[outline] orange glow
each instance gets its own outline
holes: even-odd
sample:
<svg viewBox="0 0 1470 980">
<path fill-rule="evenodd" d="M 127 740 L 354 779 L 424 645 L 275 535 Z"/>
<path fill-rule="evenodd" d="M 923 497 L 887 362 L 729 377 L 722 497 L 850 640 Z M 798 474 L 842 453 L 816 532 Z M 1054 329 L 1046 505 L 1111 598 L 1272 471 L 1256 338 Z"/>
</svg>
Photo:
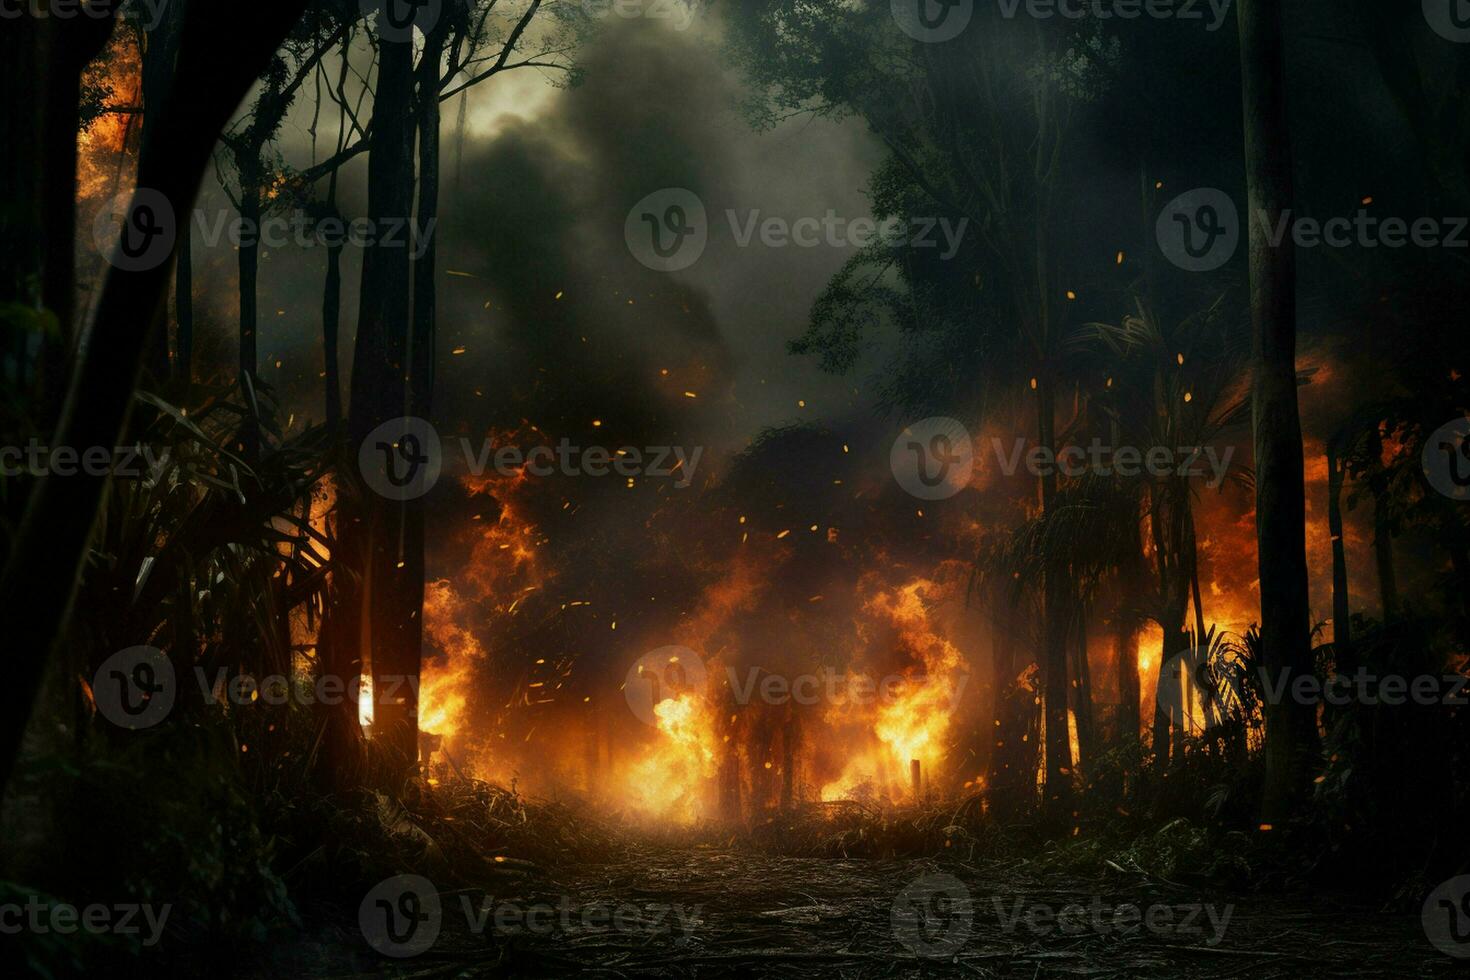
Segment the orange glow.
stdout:
<svg viewBox="0 0 1470 980">
<path fill-rule="evenodd" d="M 652 748 L 643 753 L 629 770 L 626 782 L 626 798 L 631 806 L 644 814 L 689 823 L 707 814 L 709 784 L 716 772 L 716 751 L 720 741 L 715 732 L 712 713 L 701 695 L 685 691 L 674 698 L 662 700 L 654 706 L 659 737 Z"/>
</svg>

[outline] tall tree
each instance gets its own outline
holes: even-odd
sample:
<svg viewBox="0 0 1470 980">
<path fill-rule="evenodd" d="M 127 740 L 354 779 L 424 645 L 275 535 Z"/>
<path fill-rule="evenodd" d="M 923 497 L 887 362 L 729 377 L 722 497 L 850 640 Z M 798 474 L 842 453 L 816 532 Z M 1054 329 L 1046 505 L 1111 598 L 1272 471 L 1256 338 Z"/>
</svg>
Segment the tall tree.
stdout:
<svg viewBox="0 0 1470 980">
<path fill-rule="evenodd" d="M 1261 666 L 1274 677 L 1307 675 L 1312 671 L 1311 633 L 1305 541 L 1305 502 L 1303 444 L 1297 397 L 1295 252 L 1290 236 L 1273 245 L 1269 234 L 1293 208 L 1293 182 L 1286 99 L 1282 4 L 1276 0 L 1239 0 L 1237 12 L 1240 39 L 1245 159 L 1248 194 L 1249 258 L 1252 334 L 1252 416 L 1256 478 L 1255 508 L 1261 605 Z M 1301 795 L 1318 741 L 1313 707 L 1288 699 L 1269 699 L 1265 707 L 1265 780 L 1261 817 L 1267 825 L 1287 818 Z"/>
<path fill-rule="evenodd" d="M 379 233 L 364 255 L 346 429 L 352 455 L 381 424 L 403 417 L 426 418 L 430 416 L 436 331 L 435 230 L 438 222 L 440 102 L 503 71 L 526 67 L 567 71 L 572 44 L 567 33 L 549 27 L 530 53 L 523 49 L 529 28 L 545 4 L 534 0 L 525 9 L 495 21 L 496 3 L 448 3 L 425 27 L 423 49 L 416 66 L 414 41 L 397 31 L 378 32 L 378 74 L 368 135 L 368 220 Z M 388 762 L 402 772 L 417 760 L 417 695 L 422 653 L 422 606 L 424 590 L 424 515 L 422 499 L 387 500 L 353 478 L 341 501 L 339 536 L 343 558 L 356 573 L 337 582 L 327 669 L 336 676 L 357 676 L 366 651 L 373 680 L 373 738 Z M 340 164 L 348 149 L 305 173 L 307 183 Z M 326 316 L 335 316 L 330 264 Z M 383 232 L 396 227 L 415 231 L 392 236 Z"/>
<path fill-rule="evenodd" d="M 157 200 L 163 200 L 175 216 L 189 213 L 211 150 L 228 117 L 300 14 L 306 0 L 284 1 L 242 9 L 193 2 L 185 12 L 172 86 L 158 113 L 157 127 L 140 153 L 137 184 L 158 197 L 136 197 L 124 219 L 124 227 L 157 229 Z M 51 653 L 62 634 L 108 478 L 85 472 L 69 476 L 43 475 L 34 482 L 0 582 L 0 610 L 12 627 L 12 641 L 21 652 L 0 697 L 0 791 L 9 779 Z M 117 446 L 129 418 L 133 395 L 149 340 L 159 328 L 172 269 L 172 247 L 164 260 L 144 268 L 109 268 L 89 334 L 72 370 L 52 446 Z M 75 225 L 74 206 L 56 213 L 57 232 L 69 241 Z M 56 20 L 25 14 L 23 31 L 49 31 Z M 54 82 L 69 89 L 81 63 L 67 63 Z M 64 115 L 75 143 L 75 102 Z M 40 117 L 42 127 L 54 125 L 49 106 Z M 45 160 L 49 168 L 75 160 L 71 157 Z"/>
</svg>

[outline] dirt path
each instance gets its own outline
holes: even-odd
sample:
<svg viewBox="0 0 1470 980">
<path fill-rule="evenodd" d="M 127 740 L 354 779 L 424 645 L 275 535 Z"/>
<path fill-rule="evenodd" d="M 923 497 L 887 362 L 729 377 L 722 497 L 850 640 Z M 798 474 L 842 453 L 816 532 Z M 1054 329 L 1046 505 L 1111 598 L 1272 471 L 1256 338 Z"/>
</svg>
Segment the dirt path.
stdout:
<svg viewBox="0 0 1470 980">
<path fill-rule="evenodd" d="M 408 960 L 360 959 L 362 972 L 416 976 L 907 977 L 911 976 L 1245 978 L 1450 976 L 1465 966 L 1428 946 L 1417 915 L 1385 915 L 1316 900 L 1228 896 L 1161 882 L 1039 877 L 1024 864 L 967 865 L 955 862 L 800 859 L 747 854 L 710 847 L 659 848 L 650 844 L 618 863 L 580 869 L 550 884 L 508 886 L 491 895 L 451 893 L 440 895 L 442 925 L 430 948 Z"/>
</svg>

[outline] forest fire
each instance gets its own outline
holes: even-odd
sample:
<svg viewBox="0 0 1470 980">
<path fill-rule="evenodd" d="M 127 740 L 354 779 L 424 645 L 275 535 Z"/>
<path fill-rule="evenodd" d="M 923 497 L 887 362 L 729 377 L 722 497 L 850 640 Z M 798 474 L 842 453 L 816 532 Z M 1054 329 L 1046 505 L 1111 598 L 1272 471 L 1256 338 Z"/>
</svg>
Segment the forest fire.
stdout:
<svg viewBox="0 0 1470 980">
<path fill-rule="evenodd" d="M 101 97 L 103 110 L 78 134 L 77 193 L 80 202 L 93 202 L 131 188 L 126 179 L 126 158 L 135 151 L 140 132 L 141 115 L 136 111 L 142 102 L 142 84 L 141 65 L 137 47 L 120 36 L 112 40 L 106 62 L 89 70 L 88 82 Z"/>
<path fill-rule="evenodd" d="M 47 2 L 3 10 L 0 182 L 0 532 L 10 670 L 0 692 L 0 961 L 43 975 L 790 975 L 1238 976 L 1243 964 L 1291 963 L 1299 975 L 1446 975 L 1470 954 L 1470 877 L 1464 873 L 1470 751 L 1470 360 L 1463 218 L 1469 171 L 1459 130 L 1470 36 L 1455 2 L 1349 2 L 1329 33 L 1269 2 L 1212 4 L 1211 17 L 1048 17 L 968 3 L 802 0 L 726 4 L 419 2 Z"/>
</svg>

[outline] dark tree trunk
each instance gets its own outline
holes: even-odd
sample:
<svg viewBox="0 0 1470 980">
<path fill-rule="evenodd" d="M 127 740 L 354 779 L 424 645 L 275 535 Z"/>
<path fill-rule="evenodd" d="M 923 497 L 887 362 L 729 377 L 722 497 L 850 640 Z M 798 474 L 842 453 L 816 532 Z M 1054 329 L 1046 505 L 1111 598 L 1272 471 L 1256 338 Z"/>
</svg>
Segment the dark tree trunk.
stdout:
<svg viewBox="0 0 1470 980">
<path fill-rule="evenodd" d="M 1261 220 L 1248 220 L 1253 352 L 1252 400 L 1263 667 L 1274 675 L 1300 676 L 1312 671 L 1305 539 L 1305 501 L 1302 439 L 1297 399 L 1295 254 L 1289 239 L 1277 248 L 1269 240 L 1269 229 L 1279 226 L 1282 214 L 1292 208 L 1292 170 L 1287 128 L 1281 3 L 1270 0 L 1241 0 L 1237 7 L 1241 50 L 1246 173 L 1249 196 L 1247 214 Z M 1291 813 L 1305 786 L 1316 742 L 1315 717 L 1310 707 L 1286 698 L 1282 703 L 1265 705 L 1265 781 L 1261 816 L 1265 823 L 1280 822 Z"/>
<path fill-rule="evenodd" d="M 261 213 L 260 188 L 260 175 L 258 169 L 247 162 L 240 162 L 241 193 L 239 211 L 245 231 L 237 253 L 239 288 L 238 328 L 239 332 L 238 373 L 242 391 L 258 391 L 258 295 L 259 233 Z"/>
<path fill-rule="evenodd" d="M 0 383 L 33 399 L 34 421 L 47 432 L 58 419 L 68 380 L 68 359 L 77 333 L 74 321 L 75 183 L 81 69 L 105 47 L 114 25 L 110 18 L 38 18 L 28 14 L 8 21 L 0 37 L 0 76 L 12 97 L 0 110 L 0 179 L 7 190 L 0 204 L 0 300 L 35 316 L 27 325 L 19 317 L 0 323 L 0 340 L 15 360 L 11 376 L 0 376 Z"/>
<path fill-rule="evenodd" d="M 328 241 L 327 264 L 322 303 L 325 410 L 328 428 L 335 435 L 341 432 L 342 414 L 339 341 L 340 332 L 342 235 L 333 235 Z M 344 104 L 339 110 L 337 154 L 342 153 L 348 119 L 345 104 L 345 88 L 350 65 L 351 32 L 343 36 L 337 89 L 338 97 Z M 340 221 L 342 217 L 337 206 L 340 165 L 331 170 L 325 204 L 325 216 Z"/>
<path fill-rule="evenodd" d="M 413 264 L 413 319 L 410 343 L 410 402 L 413 414 L 426 418 L 430 415 L 435 365 L 437 314 L 436 296 L 437 228 L 439 214 L 441 109 L 438 96 L 440 63 L 449 22 L 446 18 L 427 35 L 418 73 L 418 129 L 419 187 L 415 241 L 418 257 Z"/>
<path fill-rule="evenodd" d="M 1369 452 L 1373 468 L 1370 472 L 1370 485 L 1374 498 L 1374 537 L 1373 541 L 1376 571 L 1379 586 L 1382 618 L 1386 621 L 1392 618 L 1398 605 L 1398 598 L 1392 542 L 1392 523 L 1390 518 L 1388 500 L 1389 494 L 1385 479 L 1381 472 L 1382 450 L 1382 440 L 1379 428 L 1375 425 L 1369 435 Z"/>
<path fill-rule="evenodd" d="M 1136 608 L 1146 588 L 1146 557 L 1138 504 L 1134 502 L 1130 538 L 1133 543 L 1118 577 L 1119 599 L 1116 626 L 1117 659 L 1116 664 L 1119 704 L 1118 735 L 1120 743 L 1126 744 L 1139 736 L 1141 720 L 1141 695 L 1138 671 L 1138 637 L 1141 625 Z M 1122 436 L 1115 426 L 1111 436 L 1113 445 L 1120 445 Z"/>
<path fill-rule="evenodd" d="M 1350 620 L 1350 609 L 1341 506 L 1341 497 L 1345 473 L 1343 462 L 1329 446 L 1327 457 L 1329 479 L 1328 496 L 1328 522 L 1332 547 L 1333 589 L 1333 637 L 1336 670 L 1344 674 L 1351 673 L 1356 665 L 1352 647 Z"/>
<path fill-rule="evenodd" d="M 141 60 L 141 97 L 143 106 L 141 140 L 146 144 L 156 123 L 156 109 L 167 98 L 177 56 L 183 4 L 165 7 L 164 16 L 155 29 L 143 33 L 143 48 Z M 146 356 L 145 369 L 157 385 L 166 385 L 171 375 L 167 328 L 155 331 L 150 340 Z M 188 214 L 177 214 L 177 226 L 180 236 L 187 232 Z"/>
<path fill-rule="evenodd" d="M 340 431 L 342 411 L 339 344 L 341 296 L 341 266 L 342 246 L 335 241 L 328 246 L 326 274 L 323 295 L 323 338 L 325 411 L 328 427 L 334 433 Z"/>
<path fill-rule="evenodd" d="M 1045 743 L 1044 750 L 1046 801 L 1052 813 L 1064 813 L 1068 809 L 1072 764 L 1068 720 L 1069 689 L 1067 640 L 1071 599 L 1068 578 L 1054 567 L 1048 567 L 1044 577 L 1044 604 L 1042 672 L 1044 696 Z M 1037 390 L 1039 443 L 1047 447 L 1055 447 L 1055 393 L 1051 365 L 1043 365 L 1039 373 Z M 1057 490 L 1055 471 L 1048 470 L 1041 478 L 1042 514 L 1053 515 Z"/>
<path fill-rule="evenodd" d="M 362 573 L 361 581 L 344 580 L 345 619 L 340 625 L 370 653 L 373 688 L 373 739 L 388 767 L 401 774 L 409 771 L 417 757 L 417 694 L 422 636 L 421 611 L 424 573 L 421 500 L 390 501 L 362 485 L 344 498 L 343 558 Z M 409 414 L 409 336 L 411 319 L 409 249 L 401 234 L 394 242 L 379 234 L 379 240 L 364 250 L 360 307 L 348 415 L 350 457 L 381 423 Z M 414 118 L 412 44 L 380 39 L 379 77 L 375 94 L 368 173 L 368 216 L 376 229 L 408 227 L 413 205 Z"/>
<path fill-rule="evenodd" d="M 240 183 L 239 212 L 243 229 L 237 253 L 238 283 L 238 382 L 244 404 L 250 412 L 241 429 L 241 453 L 248 460 L 254 460 L 259 453 L 261 433 L 256 417 L 258 406 L 258 276 L 261 199 L 260 147 L 252 144 L 242 152 L 237 149 L 236 154 Z"/>
<path fill-rule="evenodd" d="M 152 139 L 142 148 L 137 184 L 161 193 L 177 215 L 189 212 L 218 134 L 290 27 L 300 16 L 306 0 L 283 0 L 279 3 L 243 8 L 191 3 L 185 12 L 174 82 L 161 110 Z M 63 630 L 106 483 L 105 478 L 84 474 L 62 478 L 39 477 L 33 486 L 0 583 L 0 613 L 10 626 L 13 649 L 26 652 L 14 658 L 7 684 L 0 688 L 0 791 L 9 779 L 47 662 Z M 152 331 L 158 329 L 172 272 L 172 260 L 144 270 L 109 269 L 100 295 L 91 340 L 70 379 L 52 444 L 81 446 L 116 445 L 127 424 L 135 386 Z M 6 42 L 26 32 L 13 26 L 5 30 Z M 74 225 L 74 211 L 68 211 L 65 224 Z M 69 24 L 97 23 L 83 17 Z"/>
<path fill-rule="evenodd" d="M 1095 758 L 1095 736 L 1092 689 L 1088 648 L 1086 603 L 1078 601 L 1076 614 L 1077 630 L 1075 677 L 1075 710 L 1078 739 L 1078 757 L 1075 761 L 1079 770 L 1083 770 L 1086 763 Z"/>
<path fill-rule="evenodd" d="M 194 340 L 194 318 L 192 298 L 192 250 L 190 222 L 181 222 L 179 229 L 178 256 L 175 277 L 175 302 L 177 326 L 175 375 L 185 390 L 192 381 L 192 364 Z"/>
<path fill-rule="evenodd" d="M 1119 697 L 1117 732 L 1120 742 L 1126 742 L 1139 736 L 1141 696 L 1138 672 L 1138 624 L 1129 614 L 1119 614 L 1116 631 L 1117 659 L 1116 666 Z"/>
</svg>

